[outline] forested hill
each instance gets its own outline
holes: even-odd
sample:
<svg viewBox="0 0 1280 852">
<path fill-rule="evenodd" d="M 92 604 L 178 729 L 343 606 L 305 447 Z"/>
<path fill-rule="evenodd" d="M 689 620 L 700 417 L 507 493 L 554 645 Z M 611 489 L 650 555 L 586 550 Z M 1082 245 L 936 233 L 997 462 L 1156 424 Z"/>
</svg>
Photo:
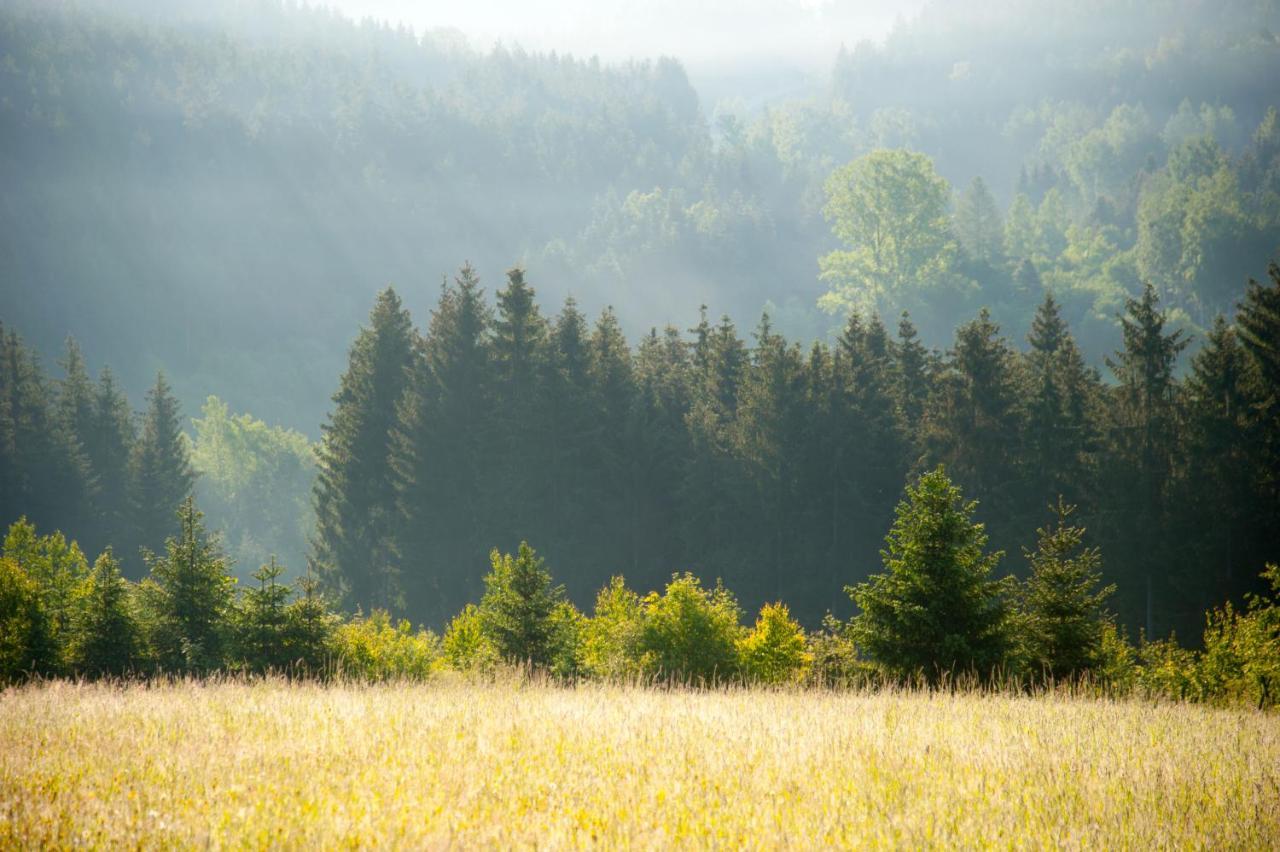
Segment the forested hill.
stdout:
<svg viewBox="0 0 1280 852">
<path fill-rule="evenodd" d="M 702 104 L 676 58 L 615 64 L 500 46 L 477 52 L 456 34 L 411 32 L 277 1 L 0 0 L 0 290 L 6 319 L 52 362 L 68 332 L 117 370 L 129 393 L 139 397 L 163 366 L 189 412 L 210 392 L 242 410 L 316 434 L 358 318 L 381 287 L 393 282 L 419 317 L 435 302 L 441 276 L 468 257 L 488 281 L 519 260 L 551 310 L 572 293 L 590 314 L 613 303 L 633 340 L 651 325 L 686 322 L 706 302 L 750 327 L 768 302 L 776 327 L 801 340 L 838 332 L 848 306 L 875 309 L 891 323 L 905 306 L 929 345 L 946 345 L 957 318 L 986 305 L 1011 335 L 1025 334 L 1043 287 L 1055 292 L 1085 354 L 1095 363 L 1120 345 L 1118 313 L 1144 280 L 1155 284 L 1175 321 L 1201 340 L 1215 313 L 1232 310 L 1248 276 L 1261 277 L 1280 242 L 1280 127 L 1273 112 L 1280 69 L 1280 4 L 1273 2 L 1045 3 L 931 4 L 877 46 L 850 41 L 822 92 L 755 110 L 738 101 Z M 836 317 L 818 310 L 818 298 L 841 282 L 818 279 L 818 258 L 842 246 L 823 213 L 832 170 L 877 148 L 911 148 L 933 160 L 951 202 L 935 236 L 955 249 L 909 285 L 866 298 L 827 300 Z"/>
</svg>

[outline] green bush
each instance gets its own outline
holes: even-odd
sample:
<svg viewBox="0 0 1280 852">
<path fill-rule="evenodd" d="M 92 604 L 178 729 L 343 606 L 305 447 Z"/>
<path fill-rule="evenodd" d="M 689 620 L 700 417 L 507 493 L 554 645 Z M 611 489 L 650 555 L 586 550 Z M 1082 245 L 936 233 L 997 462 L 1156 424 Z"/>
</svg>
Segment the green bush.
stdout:
<svg viewBox="0 0 1280 852">
<path fill-rule="evenodd" d="M 14 558 L 0 556 L 0 684 L 16 681 L 33 672 L 48 672 L 56 663 L 56 648 L 52 640 L 49 617 L 43 606 L 37 582 L 27 574 Z"/>
<path fill-rule="evenodd" d="M 783 603 L 763 605 L 753 629 L 737 641 L 740 671 L 745 679 L 751 682 L 770 684 L 797 683 L 804 678 L 813 658 L 806 647 L 805 631 L 791 617 L 788 609 Z"/>
<path fill-rule="evenodd" d="M 822 629 L 807 634 L 807 649 L 812 661 L 807 672 L 807 682 L 811 685 L 826 687 L 844 687 L 865 683 L 872 677 L 873 668 L 860 658 L 847 626 L 829 613 L 824 617 Z"/>
<path fill-rule="evenodd" d="M 1271 584 L 1272 596 L 1251 595 L 1242 613 L 1229 604 L 1208 614 L 1204 636 L 1204 649 L 1199 659 L 1198 684 L 1204 697 L 1209 700 L 1254 704 L 1260 708 L 1275 705 L 1280 687 L 1280 566 L 1268 565 L 1262 575 Z"/>
<path fill-rule="evenodd" d="M 629 679 L 638 676 L 642 670 L 641 658 L 644 627 L 644 607 L 639 595 L 626 586 L 623 577 L 615 576 L 597 595 L 593 616 L 583 624 L 579 657 L 584 672 L 591 676 L 606 679 Z"/>
<path fill-rule="evenodd" d="M 454 617 L 445 631 L 442 642 L 442 659 L 449 668 L 461 672 L 491 672 L 500 660 L 497 648 L 484 630 L 478 608 L 473 604 L 468 604 L 463 611 Z"/>
<path fill-rule="evenodd" d="M 1203 696 L 1199 687 L 1196 654 L 1178 645 L 1176 636 L 1163 640 L 1147 641 L 1144 636 L 1137 649 L 1138 665 L 1137 683 L 1148 696 L 1168 698 L 1178 700 L 1194 700 Z"/>
<path fill-rule="evenodd" d="M 644 619 L 641 642 L 642 670 L 659 677 L 693 683 L 712 683 L 731 678 L 737 674 L 737 640 L 740 635 L 740 610 L 734 596 L 720 584 L 710 591 L 703 588 L 698 578 L 687 572 L 675 575 L 662 595 L 652 591 L 643 601 Z"/>
<path fill-rule="evenodd" d="M 375 610 L 367 618 L 358 614 L 350 621 L 337 628 L 333 638 L 333 653 L 342 673 L 352 677 L 373 681 L 405 679 L 425 679 L 429 677 L 439 656 L 439 641 L 430 631 L 420 629 L 415 633 L 406 619 L 394 624 L 385 610 Z"/>
</svg>

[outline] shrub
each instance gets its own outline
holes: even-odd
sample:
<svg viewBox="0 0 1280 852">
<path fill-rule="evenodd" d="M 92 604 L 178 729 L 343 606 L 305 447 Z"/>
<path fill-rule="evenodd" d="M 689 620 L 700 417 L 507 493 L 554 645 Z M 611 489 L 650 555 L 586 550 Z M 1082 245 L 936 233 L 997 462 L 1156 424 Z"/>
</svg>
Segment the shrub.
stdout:
<svg viewBox="0 0 1280 852">
<path fill-rule="evenodd" d="M 644 623 L 644 607 L 637 593 L 626 587 L 624 579 L 616 575 L 597 595 L 593 617 L 585 621 L 582 631 L 580 657 L 583 670 L 591 676 L 609 679 L 621 679 L 634 677 L 640 674 Z"/>
<path fill-rule="evenodd" d="M 334 655 L 343 673 L 356 678 L 374 681 L 428 678 L 439 655 L 439 642 L 430 631 L 420 629 L 415 633 L 406 619 L 394 624 L 386 610 L 375 610 L 367 618 L 358 614 L 350 621 L 338 627 L 334 634 Z"/>
<path fill-rule="evenodd" d="M 808 671 L 807 681 L 812 685 L 828 687 L 844 687 L 866 682 L 871 676 L 872 668 L 859 657 L 856 647 L 849 635 L 848 627 L 829 613 L 824 617 L 822 629 L 808 634 L 807 639 L 807 648 L 812 661 Z"/>
<path fill-rule="evenodd" d="M 1272 596 L 1250 595 L 1244 612 L 1237 611 L 1229 602 L 1221 609 L 1208 613 L 1204 635 L 1204 649 L 1199 659 L 1198 684 L 1205 697 L 1214 700 L 1246 702 L 1262 708 L 1276 703 L 1280 689 L 1280 566 L 1268 565 L 1261 575 L 1271 583 Z"/>
<path fill-rule="evenodd" d="M 747 681 L 768 684 L 796 683 L 804 677 L 812 660 L 812 655 L 807 651 L 804 630 L 790 616 L 788 608 L 780 603 L 763 605 L 753 629 L 737 641 L 740 670 Z"/>
<path fill-rule="evenodd" d="M 720 584 L 710 591 L 703 588 L 698 578 L 687 573 L 674 575 L 662 595 L 652 591 L 643 601 L 644 617 L 641 645 L 643 670 L 658 676 L 684 682 L 707 683 L 735 676 L 737 667 L 737 640 L 740 634 L 740 611 L 735 597 Z"/>
<path fill-rule="evenodd" d="M 1197 676 L 1197 663 L 1195 653 L 1178 645 L 1175 636 L 1162 640 L 1148 641 L 1143 637 L 1136 652 L 1139 662 L 1137 679 L 1140 686 L 1149 696 L 1161 696 L 1177 700 L 1187 700 L 1201 697 Z"/>
<path fill-rule="evenodd" d="M 38 585 L 23 569 L 16 559 L 0 556 L 0 684 L 19 680 L 29 673 L 49 671 L 56 663 L 56 648 L 52 640 L 49 617 L 43 606 Z"/>
<path fill-rule="evenodd" d="M 445 632 L 442 642 L 442 655 L 444 663 L 453 670 L 465 672 L 490 672 L 499 660 L 498 650 L 483 628 L 478 608 L 473 604 L 468 604 L 463 611 L 454 617 Z"/>
<path fill-rule="evenodd" d="M 42 665 L 45 671 L 54 673 L 62 669 L 76 607 L 76 595 L 80 585 L 89 572 L 87 561 L 75 541 L 68 541 L 62 533 L 56 531 L 47 535 L 38 535 L 35 526 L 23 517 L 9 527 L 3 543 L 3 555 L 14 560 L 28 578 L 35 582 L 44 615 L 50 652 Z"/>
</svg>

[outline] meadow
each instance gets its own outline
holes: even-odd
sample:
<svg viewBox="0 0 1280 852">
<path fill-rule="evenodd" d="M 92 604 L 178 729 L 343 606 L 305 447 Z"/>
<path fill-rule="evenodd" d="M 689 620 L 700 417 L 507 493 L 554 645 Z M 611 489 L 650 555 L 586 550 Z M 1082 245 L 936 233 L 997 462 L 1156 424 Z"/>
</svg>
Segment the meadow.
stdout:
<svg viewBox="0 0 1280 852">
<path fill-rule="evenodd" d="M 893 691 L 863 692 L 653 689 L 592 684 L 575 688 L 524 683 L 320 684 L 231 681 L 143 686 L 49 682 L 7 689 L 0 696 L 0 847 L 579 848 L 743 847 L 1280 848 L 1280 715 L 1182 704 L 1003 694 Z"/>
</svg>

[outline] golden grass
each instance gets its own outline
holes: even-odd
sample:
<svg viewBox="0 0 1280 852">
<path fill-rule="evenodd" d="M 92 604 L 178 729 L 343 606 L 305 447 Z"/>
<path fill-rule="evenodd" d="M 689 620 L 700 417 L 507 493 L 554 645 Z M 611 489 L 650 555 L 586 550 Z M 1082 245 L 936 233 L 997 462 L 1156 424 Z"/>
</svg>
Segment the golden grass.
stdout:
<svg viewBox="0 0 1280 852">
<path fill-rule="evenodd" d="M 118 687 L 53 683 L 0 693 L 0 847 L 124 846 L 509 848 L 516 847 L 899 847 L 1280 848 L 1280 716 L 1191 706 L 1005 696 L 893 693 L 673 692 L 592 685 L 579 688 L 439 682 L 423 685 L 293 685 L 271 682 Z"/>
</svg>

